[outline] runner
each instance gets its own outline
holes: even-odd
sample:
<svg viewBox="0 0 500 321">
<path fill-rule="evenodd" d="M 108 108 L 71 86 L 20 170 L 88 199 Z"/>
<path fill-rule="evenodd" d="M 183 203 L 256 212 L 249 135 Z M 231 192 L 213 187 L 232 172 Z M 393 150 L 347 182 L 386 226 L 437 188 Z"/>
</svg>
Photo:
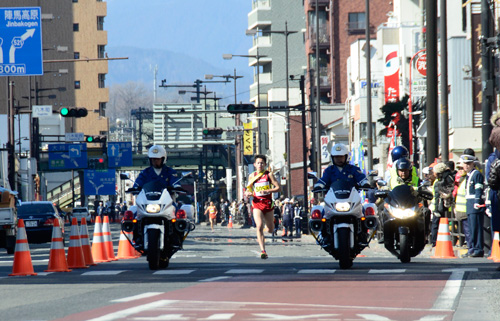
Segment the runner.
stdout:
<svg viewBox="0 0 500 321">
<path fill-rule="evenodd" d="M 213 202 L 210 202 L 210 206 L 208 206 L 204 214 L 206 215 L 208 212 L 209 216 L 209 220 L 211 228 L 211 231 L 214 232 L 214 225 L 216 225 L 217 212 L 217 208 L 215 207 Z"/>
<path fill-rule="evenodd" d="M 274 204 L 271 193 L 280 192 L 280 187 L 276 179 L 271 172 L 265 170 L 267 160 L 265 155 L 256 155 L 254 165 L 256 171 L 250 174 L 245 195 L 249 197 L 253 196 L 252 204 L 253 206 L 253 216 L 257 230 L 257 238 L 261 251 L 261 258 L 266 260 L 268 256 L 265 250 L 264 223 L 269 231 L 271 234 L 274 229 L 273 217 L 274 209 Z"/>
</svg>

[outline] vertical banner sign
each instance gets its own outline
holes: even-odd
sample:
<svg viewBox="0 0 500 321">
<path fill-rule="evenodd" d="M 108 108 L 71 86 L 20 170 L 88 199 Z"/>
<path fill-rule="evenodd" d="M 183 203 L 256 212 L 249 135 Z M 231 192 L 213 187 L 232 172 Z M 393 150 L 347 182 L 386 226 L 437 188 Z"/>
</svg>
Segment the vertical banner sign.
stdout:
<svg viewBox="0 0 500 321">
<path fill-rule="evenodd" d="M 328 149 L 329 136 L 321 136 L 321 163 L 329 163 L 331 159 L 330 157 L 330 153 Z"/>
<path fill-rule="evenodd" d="M 0 8 L 0 76 L 15 76 L 38 75 L 43 75 L 42 35 L 41 30 L 41 11 L 40 7 L 13 7 L 9 8 Z"/>
<path fill-rule="evenodd" d="M 243 123 L 244 131 L 243 137 L 243 141 L 244 155 L 252 155 L 254 154 L 253 139 L 253 127 L 252 122 L 247 122 L 249 123 Z"/>
<path fill-rule="evenodd" d="M 399 101 L 400 94 L 399 79 L 400 62 L 399 61 L 399 45 L 383 45 L 383 54 L 385 58 L 384 75 L 385 101 L 385 103 L 393 103 Z"/>
</svg>

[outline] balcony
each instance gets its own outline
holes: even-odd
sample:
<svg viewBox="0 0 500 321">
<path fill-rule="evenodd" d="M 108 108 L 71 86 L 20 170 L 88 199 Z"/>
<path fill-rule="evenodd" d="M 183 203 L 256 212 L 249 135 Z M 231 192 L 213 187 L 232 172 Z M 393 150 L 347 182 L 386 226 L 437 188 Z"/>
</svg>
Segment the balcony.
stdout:
<svg viewBox="0 0 500 321">
<path fill-rule="evenodd" d="M 271 26 L 271 21 L 270 0 L 263 1 L 253 1 L 252 11 L 248 15 L 248 23 L 249 29 L 253 29 L 260 26 Z"/>
</svg>

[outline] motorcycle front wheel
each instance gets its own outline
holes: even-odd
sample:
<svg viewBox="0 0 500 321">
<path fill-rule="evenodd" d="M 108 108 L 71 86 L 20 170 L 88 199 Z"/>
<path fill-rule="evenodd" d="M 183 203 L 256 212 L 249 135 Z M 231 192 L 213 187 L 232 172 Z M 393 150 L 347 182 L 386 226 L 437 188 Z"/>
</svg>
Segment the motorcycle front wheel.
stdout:
<svg viewBox="0 0 500 321">
<path fill-rule="evenodd" d="M 410 252 L 410 236 L 405 234 L 401 234 L 399 235 L 400 243 L 399 242 L 400 251 L 399 258 L 402 263 L 408 263 L 411 261 Z"/>
<path fill-rule="evenodd" d="M 160 242 L 160 230 L 154 229 L 150 229 L 147 233 L 148 237 L 148 241 L 147 258 L 150 270 L 156 270 L 159 268 L 160 254 L 160 248 L 159 250 Z"/>
<path fill-rule="evenodd" d="M 353 265 L 353 261 L 350 256 L 350 246 L 349 242 L 350 238 L 350 229 L 346 228 L 340 228 L 337 230 L 338 236 L 338 255 L 339 265 L 341 269 L 348 269 Z"/>
</svg>

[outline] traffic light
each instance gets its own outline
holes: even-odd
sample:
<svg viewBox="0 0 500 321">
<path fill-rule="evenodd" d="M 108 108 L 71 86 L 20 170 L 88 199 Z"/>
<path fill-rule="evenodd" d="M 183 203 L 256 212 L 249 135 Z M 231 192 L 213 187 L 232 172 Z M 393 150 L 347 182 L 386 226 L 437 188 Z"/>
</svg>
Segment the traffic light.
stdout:
<svg viewBox="0 0 500 321">
<path fill-rule="evenodd" d="M 85 142 L 90 143 L 99 143 L 106 142 L 106 136 L 102 135 L 96 135 L 94 136 L 90 135 L 86 135 L 85 138 Z"/>
<path fill-rule="evenodd" d="M 250 113 L 254 113 L 256 111 L 256 107 L 252 104 L 229 104 L 227 107 L 227 111 L 232 114 Z"/>
<path fill-rule="evenodd" d="M 74 118 L 86 117 L 88 114 L 88 112 L 86 108 L 78 108 L 76 107 L 72 108 L 66 107 L 64 107 L 60 109 L 59 114 L 63 117 L 76 117 Z"/>
<path fill-rule="evenodd" d="M 105 165 L 104 158 L 100 157 L 98 158 L 89 158 L 88 161 L 88 168 L 91 169 L 104 169 L 105 167 Z"/>
<path fill-rule="evenodd" d="M 223 129 L 221 128 L 203 128 L 203 135 L 206 136 L 218 136 L 222 135 L 223 131 Z"/>
</svg>

